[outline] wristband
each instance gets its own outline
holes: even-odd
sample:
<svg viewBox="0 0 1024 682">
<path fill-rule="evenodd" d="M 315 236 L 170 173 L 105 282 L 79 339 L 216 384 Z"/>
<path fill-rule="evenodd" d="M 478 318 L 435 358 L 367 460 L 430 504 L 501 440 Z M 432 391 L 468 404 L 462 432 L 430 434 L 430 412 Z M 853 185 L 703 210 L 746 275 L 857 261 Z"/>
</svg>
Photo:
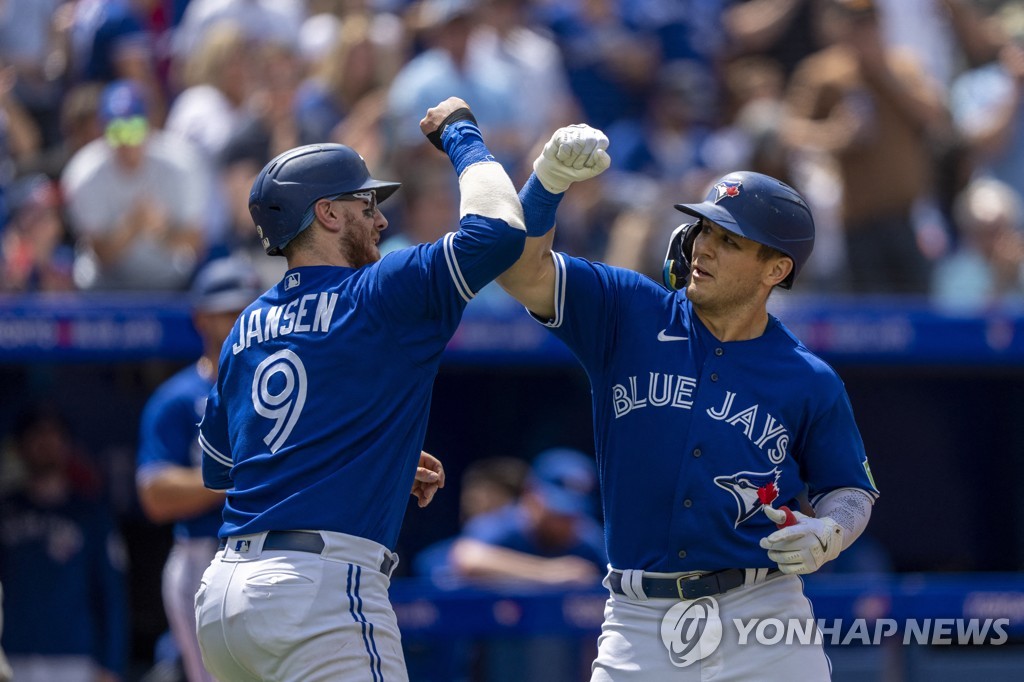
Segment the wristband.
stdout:
<svg viewBox="0 0 1024 682">
<path fill-rule="evenodd" d="M 523 208 L 527 237 L 539 237 L 544 235 L 554 226 L 556 210 L 565 193 L 552 193 L 546 189 L 536 175 L 532 173 L 519 193 L 519 198 Z"/>
<path fill-rule="evenodd" d="M 435 130 L 430 133 L 426 134 L 429 141 L 440 151 L 445 151 L 442 140 L 443 134 L 448 126 L 460 120 L 467 120 L 472 121 L 475 126 L 477 122 L 471 111 L 466 107 L 461 107 L 448 115 Z"/>
</svg>

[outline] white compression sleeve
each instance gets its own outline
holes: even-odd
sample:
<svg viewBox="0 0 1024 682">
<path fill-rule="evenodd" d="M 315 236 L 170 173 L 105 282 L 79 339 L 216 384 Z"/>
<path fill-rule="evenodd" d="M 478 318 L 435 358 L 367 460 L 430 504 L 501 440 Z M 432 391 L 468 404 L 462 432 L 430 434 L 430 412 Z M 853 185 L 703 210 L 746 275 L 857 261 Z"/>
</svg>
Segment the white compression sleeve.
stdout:
<svg viewBox="0 0 1024 682">
<path fill-rule="evenodd" d="M 492 161 L 482 161 L 471 165 L 464 170 L 459 179 L 461 195 L 460 210 L 460 217 L 472 214 L 505 221 L 511 227 L 526 231 L 523 210 L 516 191 L 510 179 L 500 164 Z"/>
<path fill-rule="evenodd" d="M 856 488 L 840 488 L 823 496 L 814 507 L 816 516 L 820 518 L 827 516 L 844 528 L 843 542 L 843 550 L 849 547 L 859 537 L 866 527 L 871 514 L 873 501 L 870 495 L 864 491 Z"/>
</svg>

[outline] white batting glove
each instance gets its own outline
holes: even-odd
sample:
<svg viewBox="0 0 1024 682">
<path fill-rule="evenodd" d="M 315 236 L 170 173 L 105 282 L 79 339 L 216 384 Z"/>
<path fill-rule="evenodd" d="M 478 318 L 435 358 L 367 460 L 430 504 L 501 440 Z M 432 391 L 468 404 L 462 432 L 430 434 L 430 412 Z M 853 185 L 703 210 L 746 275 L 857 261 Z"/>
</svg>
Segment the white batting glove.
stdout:
<svg viewBox="0 0 1024 682">
<path fill-rule="evenodd" d="M 602 131 L 583 124 L 575 124 L 570 126 L 559 128 L 545 145 L 541 154 L 533 164 L 534 172 L 546 190 L 554 194 L 564 193 L 572 183 L 588 179 L 600 174 L 609 167 L 611 160 L 606 150 L 609 144 L 609 140 Z"/>
<path fill-rule="evenodd" d="M 760 546 L 768 551 L 768 557 L 777 563 L 782 572 L 788 574 L 808 574 L 814 572 L 825 563 L 836 558 L 844 547 L 844 529 L 835 521 L 828 517 L 819 518 L 809 517 L 799 512 L 791 512 L 796 519 L 796 523 L 780 529 L 760 540 Z M 777 524 L 786 523 L 786 512 L 766 504 L 761 507 L 767 516 Z"/>
</svg>

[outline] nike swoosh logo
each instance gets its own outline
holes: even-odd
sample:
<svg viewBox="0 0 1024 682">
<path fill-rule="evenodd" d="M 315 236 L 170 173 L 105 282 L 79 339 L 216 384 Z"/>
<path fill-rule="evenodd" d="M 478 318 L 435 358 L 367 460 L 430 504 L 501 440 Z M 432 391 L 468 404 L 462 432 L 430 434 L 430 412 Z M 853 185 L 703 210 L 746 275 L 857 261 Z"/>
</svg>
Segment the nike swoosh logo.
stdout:
<svg viewBox="0 0 1024 682">
<path fill-rule="evenodd" d="M 662 330 L 658 333 L 657 338 L 658 340 L 663 342 L 676 341 L 688 341 L 688 337 L 684 336 L 676 336 L 666 335 L 666 330 Z"/>
</svg>

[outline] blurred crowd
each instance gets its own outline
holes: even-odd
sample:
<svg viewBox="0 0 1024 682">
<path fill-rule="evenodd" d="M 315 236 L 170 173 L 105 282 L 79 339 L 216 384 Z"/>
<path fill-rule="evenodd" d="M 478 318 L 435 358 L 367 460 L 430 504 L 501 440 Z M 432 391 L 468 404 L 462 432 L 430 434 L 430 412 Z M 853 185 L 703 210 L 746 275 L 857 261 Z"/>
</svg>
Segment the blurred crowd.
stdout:
<svg viewBox="0 0 1024 682">
<path fill-rule="evenodd" d="M 682 219 L 672 204 L 701 198 L 711 180 L 733 169 L 753 169 L 787 180 L 805 195 L 817 216 L 818 242 L 800 288 L 803 292 L 930 295 L 942 306 L 973 311 L 1024 301 L 1024 215 L 1024 1 L 984 0 L 392 0 L 0 0 L 0 290 L 11 292 L 82 290 L 184 290 L 202 263 L 227 254 L 251 257 L 268 285 L 280 277 L 284 261 L 261 257 L 245 203 L 252 178 L 272 156 L 298 144 L 335 140 L 357 148 L 376 175 L 404 183 L 399 202 L 389 205 L 391 248 L 434 239 L 457 225 L 457 186 L 444 158 L 426 144 L 416 125 L 428 107 L 454 93 L 472 104 L 492 150 L 517 182 L 524 181 L 538 148 L 556 127 L 581 120 L 604 130 L 611 140 L 612 169 L 597 180 L 574 188 L 560 210 L 557 246 L 582 256 L 658 275 L 666 236 Z"/>
</svg>

